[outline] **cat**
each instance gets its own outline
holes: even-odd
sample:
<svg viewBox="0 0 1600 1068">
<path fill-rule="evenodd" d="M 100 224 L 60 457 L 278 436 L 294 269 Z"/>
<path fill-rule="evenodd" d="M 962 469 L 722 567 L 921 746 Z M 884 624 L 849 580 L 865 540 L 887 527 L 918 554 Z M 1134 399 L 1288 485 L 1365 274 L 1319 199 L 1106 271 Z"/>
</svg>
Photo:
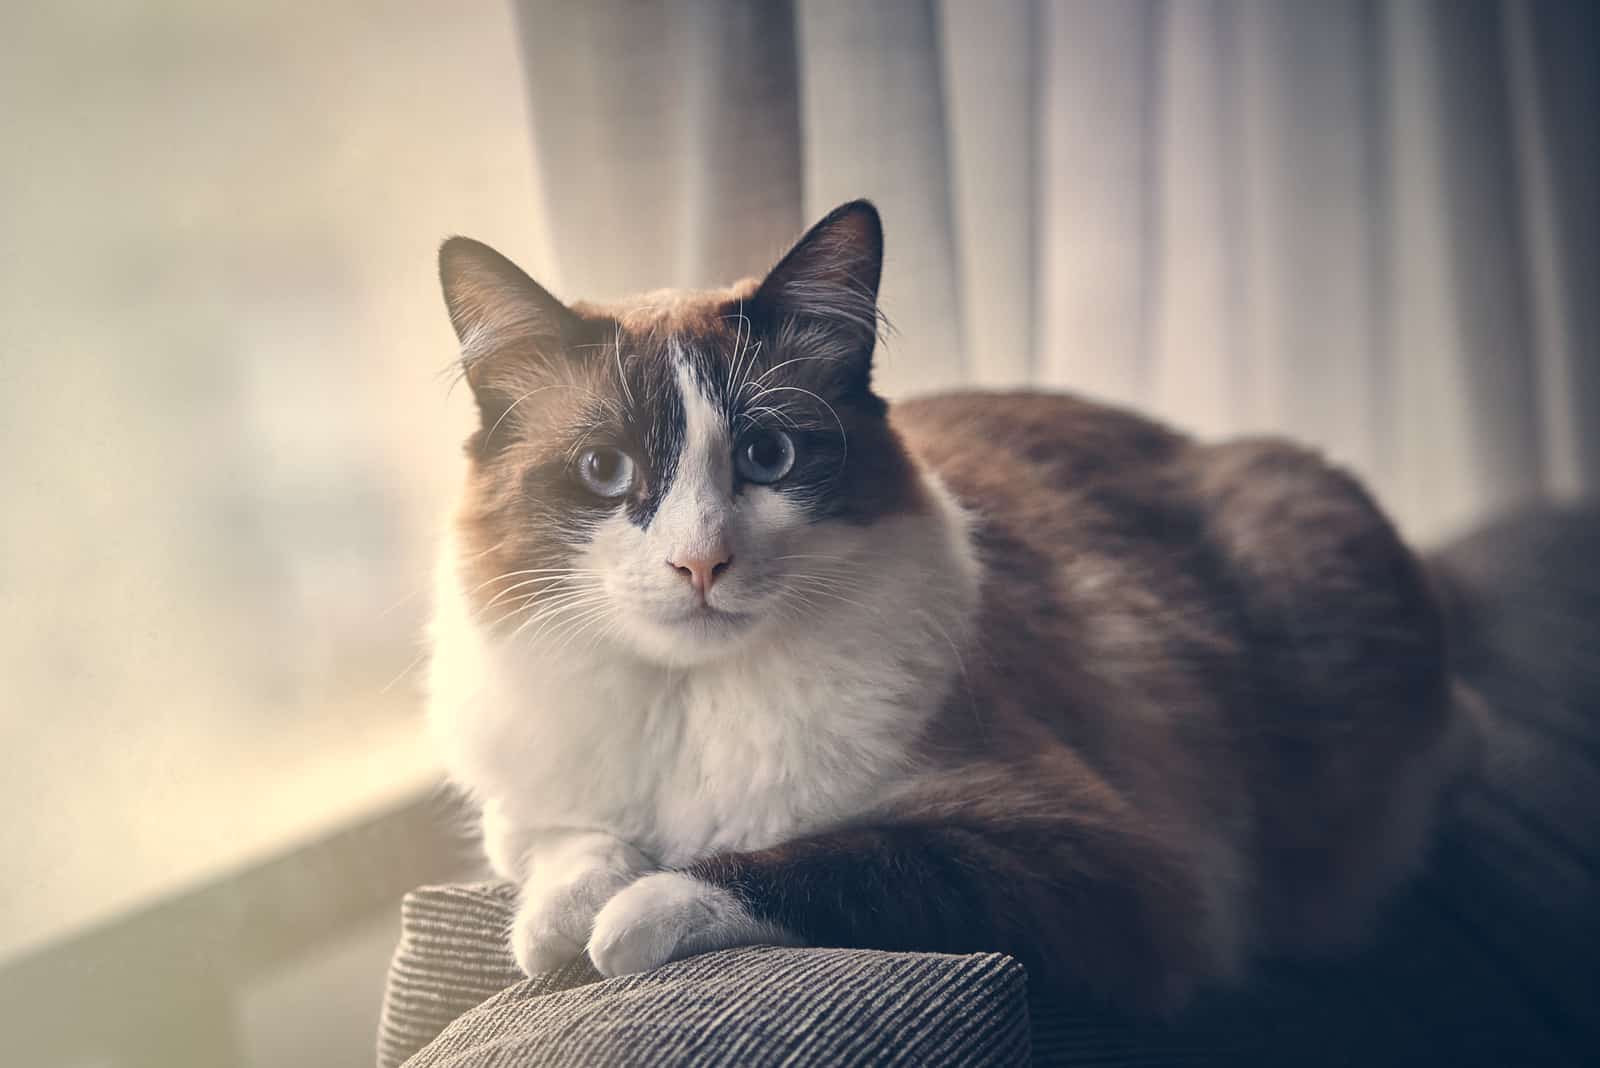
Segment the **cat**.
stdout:
<svg viewBox="0 0 1600 1068">
<path fill-rule="evenodd" d="M 1383 899 L 1419 865 L 1440 798 L 1474 758 L 1482 708 L 1449 672 L 1444 616 L 1434 579 L 1359 483 L 1312 452 L 1275 439 L 1205 444 L 1137 415 L 1056 393 L 956 393 L 888 405 L 871 387 L 884 237 L 876 209 L 856 200 L 822 218 L 766 275 L 716 292 L 655 292 L 615 306 L 565 305 L 486 245 L 454 237 L 440 251 L 442 285 L 478 414 L 461 502 L 441 557 L 431 638 L 429 721 L 451 778 L 479 804 L 488 863 L 522 888 L 511 950 L 530 975 L 587 955 L 604 976 L 641 972 L 698 952 L 755 943 L 1013 954 L 1037 983 L 1139 1011 L 1172 1012 L 1199 986 L 1232 980 L 1260 953 L 1332 948 L 1359 941 Z"/>
</svg>

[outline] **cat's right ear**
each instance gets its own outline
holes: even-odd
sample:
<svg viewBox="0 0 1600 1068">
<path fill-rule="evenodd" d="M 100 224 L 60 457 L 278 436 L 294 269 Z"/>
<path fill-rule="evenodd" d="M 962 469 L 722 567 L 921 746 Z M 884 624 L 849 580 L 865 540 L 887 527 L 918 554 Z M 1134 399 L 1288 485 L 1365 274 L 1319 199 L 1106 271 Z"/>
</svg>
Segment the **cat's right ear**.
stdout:
<svg viewBox="0 0 1600 1068">
<path fill-rule="evenodd" d="M 863 359 L 869 359 L 881 324 L 877 301 L 884 252 L 883 229 L 877 209 L 867 200 L 857 200 L 839 206 L 809 230 L 769 273 L 752 299 L 756 307 L 776 315 L 799 317 L 824 326 L 858 349 Z"/>
<path fill-rule="evenodd" d="M 472 389 L 486 430 L 499 424 L 532 371 L 566 357 L 580 330 L 580 321 L 565 305 L 492 247 L 459 235 L 444 242 L 439 253 L 440 280 L 447 308 L 460 344 L 464 375 Z"/>
</svg>

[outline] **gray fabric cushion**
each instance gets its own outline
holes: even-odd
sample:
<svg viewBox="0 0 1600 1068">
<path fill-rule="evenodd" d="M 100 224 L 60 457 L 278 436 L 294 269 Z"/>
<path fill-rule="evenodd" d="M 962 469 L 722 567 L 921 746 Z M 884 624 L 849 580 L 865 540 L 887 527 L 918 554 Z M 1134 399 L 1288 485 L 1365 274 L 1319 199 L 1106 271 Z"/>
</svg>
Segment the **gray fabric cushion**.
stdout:
<svg viewBox="0 0 1600 1068">
<path fill-rule="evenodd" d="M 538 1065 L 660 1065 L 733 1066 L 783 1064 L 848 1065 L 1026 1065 L 1030 1058 L 1024 972 L 1012 959 L 996 954 L 949 956 L 849 950 L 803 950 L 768 946 L 713 953 L 670 964 L 652 972 L 589 984 L 560 993 L 537 993 L 533 982 L 513 987 L 465 1014 L 408 1063 L 406 1068 L 520 1068 Z"/>
<path fill-rule="evenodd" d="M 559 971 L 530 980 L 522 975 L 510 953 L 508 938 L 517 893 L 511 884 L 489 883 L 424 887 L 407 894 L 402 903 L 402 934 L 390 966 L 380 1023 L 377 1064 L 381 1068 L 397 1068 L 464 1013 L 493 996 L 519 984 L 526 998 L 563 990 L 600 979 L 584 957 Z"/>
<path fill-rule="evenodd" d="M 393 963 L 379 1041 L 379 1068 L 466 1068 L 506 1068 L 539 1065 L 758 1065 L 763 1064 L 872 1065 L 1022 1065 L 1030 1062 L 1025 973 L 1016 962 L 998 953 L 957 956 L 836 949 L 747 948 L 694 957 L 642 975 L 602 980 L 582 961 L 551 975 L 524 980 L 504 947 L 513 898 L 509 887 L 484 885 L 422 888 L 405 899 L 403 937 Z"/>
</svg>

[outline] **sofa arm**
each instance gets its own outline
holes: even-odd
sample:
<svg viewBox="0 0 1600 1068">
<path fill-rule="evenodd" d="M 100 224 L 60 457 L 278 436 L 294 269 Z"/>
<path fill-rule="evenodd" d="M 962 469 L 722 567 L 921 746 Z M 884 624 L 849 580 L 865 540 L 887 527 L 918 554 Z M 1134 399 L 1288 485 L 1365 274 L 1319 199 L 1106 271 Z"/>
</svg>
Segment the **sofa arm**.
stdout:
<svg viewBox="0 0 1600 1068">
<path fill-rule="evenodd" d="M 1021 1065 L 1030 1062 L 1030 1032 L 1024 969 L 1002 954 L 949 955 L 841 949 L 743 948 L 678 961 L 649 973 L 602 980 L 582 958 L 558 972 L 527 980 L 514 965 L 505 940 L 514 907 L 514 888 L 498 884 L 425 887 L 407 895 L 402 910 L 402 938 L 391 966 L 379 1038 L 379 1068 L 457 1066 L 608 1064 L 928 1064 Z"/>
</svg>

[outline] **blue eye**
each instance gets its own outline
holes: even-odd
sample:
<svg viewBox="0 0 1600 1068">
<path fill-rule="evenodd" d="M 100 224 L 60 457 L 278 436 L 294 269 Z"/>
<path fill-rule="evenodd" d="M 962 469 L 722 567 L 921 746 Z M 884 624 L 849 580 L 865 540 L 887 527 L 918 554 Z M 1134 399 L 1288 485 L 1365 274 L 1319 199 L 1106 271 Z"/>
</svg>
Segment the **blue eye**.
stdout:
<svg viewBox="0 0 1600 1068">
<path fill-rule="evenodd" d="M 632 458 L 620 450 L 612 448 L 593 448 L 585 450 L 578 456 L 577 473 L 579 479 L 589 491 L 602 498 L 615 499 L 626 495 L 634 485 L 636 469 Z"/>
<path fill-rule="evenodd" d="M 754 432 L 742 438 L 735 451 L 735 462 L 740 475 L 749 481 L 762 484 L 774 483 L 785 477 L 792 469 L 796 458 L 796 449 L 789 435 L 780 430 L 767 429 Z"/>
</svg>

